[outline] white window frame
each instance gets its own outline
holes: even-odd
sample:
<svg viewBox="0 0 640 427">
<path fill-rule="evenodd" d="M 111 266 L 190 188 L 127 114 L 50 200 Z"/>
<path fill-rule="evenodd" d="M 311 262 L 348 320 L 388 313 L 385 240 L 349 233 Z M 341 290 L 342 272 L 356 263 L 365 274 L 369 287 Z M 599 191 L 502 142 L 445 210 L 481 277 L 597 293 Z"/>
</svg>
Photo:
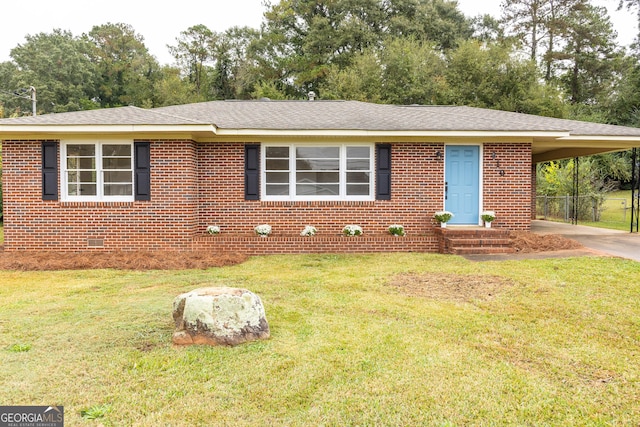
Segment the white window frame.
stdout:
<svg viewBox="0 0 640 427">
<path fill-rule="evenodd" d="M 67 140 L 61 142 L 60 170 L 61 192 L 61 201 L 78 202 L 104 201 L 113 202 L 133 202 L 135 197 L 134 154 L 134 147 L 133 140 Z M 68 188 L 67 149 L 67 145 L 92 145 L 96 147 L 95 151 L 96 181 L 96 195 L 68 195 Z M 103 145 L 126 145 L 130 146 L 131 160 L 131 182 L 132 190 L 131 195 L 124 196 L 120 195 L 114 196 L 104 195 L 104 172 L 102 163 L 103 155 Z"/>
<path fill-rule="evenodd" d="M 266 201 L 371 201 L 375 200 L 375 144 L 371 143 L 263 143 L 261 146 L 261 167 L 260 171 L 261 193 L 261 200 Z M 296 188 L 296 162 L 295 151 L 297 147 L 340 147 L 339 170 L 339 196 L 298 196 L 295 194 Z M 266 190 L 267 185 L 266 180 L 266 149 L 269 147 L 289 147 L 289 195 L 281 196 L 267 195 Z M 347 147 L 368 147 L 370 152 L 369 161 L 369 194 L 360 196 L 346 195 L 347 187 Z"/>
</svg>

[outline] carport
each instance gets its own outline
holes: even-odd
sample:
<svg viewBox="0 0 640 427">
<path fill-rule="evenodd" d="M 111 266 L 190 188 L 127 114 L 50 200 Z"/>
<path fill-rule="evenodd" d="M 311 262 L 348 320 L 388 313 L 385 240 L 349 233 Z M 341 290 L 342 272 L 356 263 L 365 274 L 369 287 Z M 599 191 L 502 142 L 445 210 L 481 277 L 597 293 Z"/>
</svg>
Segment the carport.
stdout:
<svg viewBox="0 0 640 427">
<path fill-rule="evenodd" d="M 632 151 L 631 167 L 632 173 L 632 195 L 630 233 L 638 233 L 640 220 L 640 150 L 637 137 L 620 132 L 619 128 L 612 126 L 574 121 L 560 120 L 559 123 L 573 125 L 569 136 L 550 140 L 534 140 L 532 150 L 533 154 L 532 171 L 535 177 L 537 163 L 573 158 L 575 162 L 573 190 L 573 207 L 574 211 L 571 217 L 573 225 L 577 225 L 577 215 L 579 192 L 579 163 L 581 157 L 630 150 Z"/>
</svg>

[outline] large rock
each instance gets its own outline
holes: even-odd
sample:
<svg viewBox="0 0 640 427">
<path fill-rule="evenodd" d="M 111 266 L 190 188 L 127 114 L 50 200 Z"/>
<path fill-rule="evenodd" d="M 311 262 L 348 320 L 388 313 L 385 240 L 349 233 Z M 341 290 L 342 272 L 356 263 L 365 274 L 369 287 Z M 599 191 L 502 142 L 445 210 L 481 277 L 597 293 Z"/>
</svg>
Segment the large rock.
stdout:
<svg viewBox="0 0 640 427">
<path fill-rule="evenodd" d="M 263 305 L 259 297 L 246 289 L 223 287 L 210 287 L 197 289 L 187 293 L 182 294 L 175 298 L 173 305 L 173 316 L 176 327 L 173 337 L 173 343 L 177 345 L 191 345 L 195 344 L 216 345 L 235 345 L 250 341 L 269 338 L 270 333 Z"/>
</svg>

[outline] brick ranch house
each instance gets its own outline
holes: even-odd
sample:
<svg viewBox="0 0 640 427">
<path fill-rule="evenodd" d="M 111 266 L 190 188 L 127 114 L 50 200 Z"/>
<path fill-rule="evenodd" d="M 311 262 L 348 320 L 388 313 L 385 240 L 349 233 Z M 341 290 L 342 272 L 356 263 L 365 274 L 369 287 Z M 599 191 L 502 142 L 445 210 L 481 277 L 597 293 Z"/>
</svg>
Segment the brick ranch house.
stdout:
<svg viewBox="0 0 640 427">
<path fill-rule="evenodd" d="M 499 251 L 509 230 L 528 230 L 535 211 L 535 163 L 543 161 L 626 149 L 640 145 L 640 129 L 557 119 L 469 107 L 380 105 L 351 101 L 260 101 L 219 101 L 150 109 L 129 107 L 44 115 L 0 120 L 3 161 L 5 251 L 42 250 L 70 251 L 93 250 L 195 250 L 236 251 L 252 254 L 318 252 L 365 252 L 388 251 L 455 252 L 453 238 L 467 242 L 476 251 Z M 444 230 L 433 219 L 434 212 L 445 209 L 456 215 Z M 491 229 L 482 229 L 480 215 L 483 210 L 495 210 L 497 217 Z M 341 236 L 344 225 L 360 225 L 365 233 L 358 237 Z M 270 224 L 274 233 L 264 240 L 253 233 L 255 225 Z M 390 224 L 403 224 L 408 235 L 398 239 L 386 231 Z M 312 238 L 299 236 L 305 225 L 317 226 L 318 234 Z M 219 225 L 222 234 L 213 236 L 205 233 L 208 225 Z"/>
</svg>

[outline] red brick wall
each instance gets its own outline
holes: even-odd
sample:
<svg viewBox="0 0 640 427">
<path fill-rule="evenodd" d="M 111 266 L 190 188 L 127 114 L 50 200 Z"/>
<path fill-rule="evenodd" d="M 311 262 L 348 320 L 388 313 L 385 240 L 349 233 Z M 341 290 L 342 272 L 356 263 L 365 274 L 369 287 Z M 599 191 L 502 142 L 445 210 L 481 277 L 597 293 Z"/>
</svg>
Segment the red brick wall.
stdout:
<svg viewBox="0 0 640 427">
<path fill-rule="evenodd" d="M 87 250 L 89 240 L 104 240 L 103 250 L 123 249 L 180 250 L 198 249 L 223 250 L 240 250 L 249 253 L 304 252 L 437 251 L 437 241 L 434 234 L 433 212 L 443 209 L 444 161 L 436 156 L 436 151 L 444 152 L 444 144 L 418 143 L 392 143 L 392 200 L 363 202 L 268 202 L 244 200 L 244 143 L 218 143 L 196 144 L 190 141 L 151 141 L 151 202 L 109 203 L 69 203 L 41 200 L 40 141 L 3 141 L 5 212 L 5 250 Z M 531 150 L 529 144 L 486 144 L 484 150 L 484 208 L 497 211 L 495 226 L 528 230 L 531 216 Z M 363 226 L 365 236 L 351 240 L 341 236 L 341 230 L 347 223 Z M 268 222 L 273 228 L 273 237 L 261 240 L 253 235 L 253 227 Z M 387 227 L 395 222 L 404 225 L 409 238 L 391 238 L 386 233 Z M 297 236 L 305 225 L 314 225 L 320 230 L 314 241 Z M 220 225 L 223 235 L 212 237 L 203 235 L 207 225 Z"/>
<path fill-rule="evenodd" d="M 508 228 L 514 230 L 530 230 L 532 186 L 531 169 L 532 156 L 530 144 L 508 144 L 488 143 L 484 145 L 483 156 L 484 173 L 483 178 L 483 210 L 492 210 L 496 212 L 496 219 L 493 226 Z"/>
<path fill-rule="evenodd" d="M 100 249 L 108 250 L 163 249 L 188 249 L 196 227 L 197 196 L 196 151 L 194 143 L 182 141 L 153 142 L 151 146 L 152 172 L 151 186 L 152 202 L 136 202 L 114 203 L 41 201 L 41 142 L 3 141 L 3 154 L 5 250 L 54 250 L 67 251 L 89 249 L 89 240 L 103 241 Z"/>
<path fill-rule="evenodd" d="M 443 151 L 443 146 L 436 144 L 392 144 L 392 201 L 342 202 L 283 202 L 245 201 L 242 183 L 244 179 L 243 144 L 218 144 L 198 145 L 198 156 L 200 168 L 199 192 L 200 206 L 198 230 L 203 233 L 208 225 L 219 225 L 224 233 L 252 234 L 255 226 L 266 223 L 272 226 L 274 236 L 298 235 L 306 225 L 314 225 L 322 235 L 340 235 L 343 227 L 349 224 L 361 225 L 366 235 L 372 234 L 385 235 L 390 224 L 402 224 L 409 235 L 430 234 L 433 212 L 442 209 L 443 179 L 443 161 L 436 158 L 436 151 Z"/>
</svg>

